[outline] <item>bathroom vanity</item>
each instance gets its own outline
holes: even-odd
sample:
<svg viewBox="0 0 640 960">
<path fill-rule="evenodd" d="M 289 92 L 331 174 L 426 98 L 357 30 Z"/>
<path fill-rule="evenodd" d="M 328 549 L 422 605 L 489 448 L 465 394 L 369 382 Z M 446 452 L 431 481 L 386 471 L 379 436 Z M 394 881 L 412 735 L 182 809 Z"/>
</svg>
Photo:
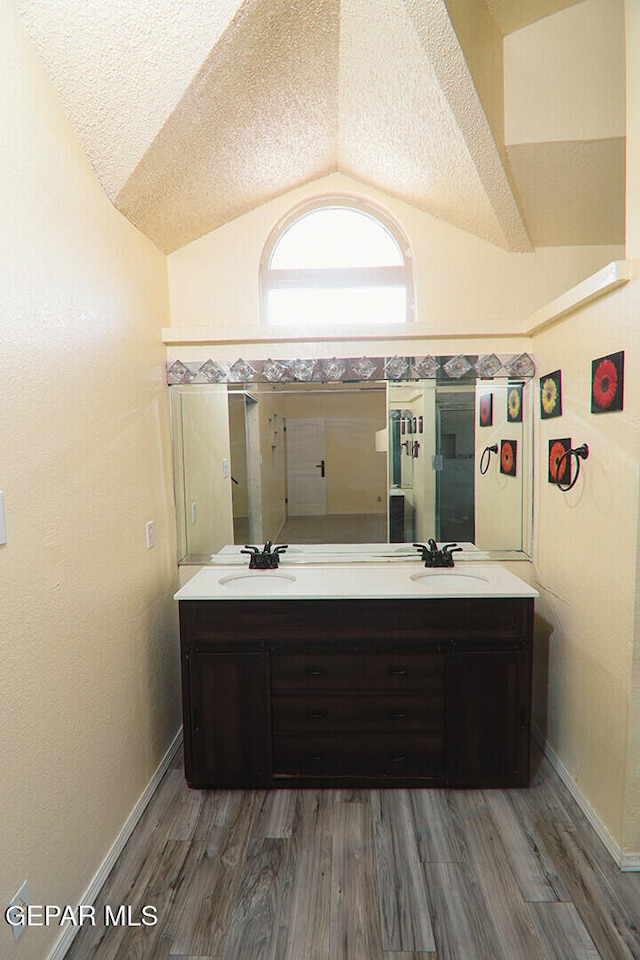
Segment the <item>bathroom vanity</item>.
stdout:
<svg viewBox="0 0 640 960">
<path fill-rule="evenodd" d="M 496 563 L 464 563 L 451 570 L 427 570 L 418 561 L 399 564 L 282 564 L 278 570 L 252 571 L 234 564 L 204 567 L 179 592 L 186 778 L 191 786 L 200 788 L 336 786 L 508 787 L 528 785 L 531 703 L 532 626 L 535 590 Z"/>
</svg>

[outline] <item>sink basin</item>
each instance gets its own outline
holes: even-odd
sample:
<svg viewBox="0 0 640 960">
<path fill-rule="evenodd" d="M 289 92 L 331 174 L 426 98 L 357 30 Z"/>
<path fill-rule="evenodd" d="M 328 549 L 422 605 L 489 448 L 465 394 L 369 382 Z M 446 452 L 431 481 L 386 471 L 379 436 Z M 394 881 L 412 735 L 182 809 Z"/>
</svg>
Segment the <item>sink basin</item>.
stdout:
<svg viewBox="0 0 640 960">
<path fill-rule="evenodd" d="M 488 578 L 479 575 L 461 572 L 454 570 L 427 570 L 410 575 L 411 580 L 423 586 L 433 586 L 439 588 L 446 586 L 454 588 L 462 588 L 489 582 Z"/>
<path fill-rule="evenodd" d="M 219 579 L 219 584 L 236 590 L 252 592 L 258 589 L 262 592 L 278 591 L 296 581 L 296 577 L 285 573 L 266 570 L 268 571 L 252 571 L 229 575 Z"/>
</svg>

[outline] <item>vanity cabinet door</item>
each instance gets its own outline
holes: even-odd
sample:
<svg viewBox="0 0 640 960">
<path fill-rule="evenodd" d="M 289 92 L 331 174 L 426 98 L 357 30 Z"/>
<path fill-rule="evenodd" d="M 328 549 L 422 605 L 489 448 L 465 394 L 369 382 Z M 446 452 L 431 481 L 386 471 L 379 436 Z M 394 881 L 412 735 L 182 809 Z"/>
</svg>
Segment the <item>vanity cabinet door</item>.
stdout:
<svg viewBox="0 0 640 960">
<path fill-rule="evenodd" d="M 206 652 L 197 651 L 186 654 L 185 673 L 185 772 L 189 784 L 194 787 L 263 787 L 269 781 L 271 771 L 269 715 L 268 663 L 266 654 L 257 652 Z"/>
<path fill-rule="evenodd" d="M 448 689 L 447 726 L 448 784 L 461 787 L 526 786 L 529 780 L 530 702 L 530 653 L 526 650 L 483 650 L 451 653 Z"/>
</svg>

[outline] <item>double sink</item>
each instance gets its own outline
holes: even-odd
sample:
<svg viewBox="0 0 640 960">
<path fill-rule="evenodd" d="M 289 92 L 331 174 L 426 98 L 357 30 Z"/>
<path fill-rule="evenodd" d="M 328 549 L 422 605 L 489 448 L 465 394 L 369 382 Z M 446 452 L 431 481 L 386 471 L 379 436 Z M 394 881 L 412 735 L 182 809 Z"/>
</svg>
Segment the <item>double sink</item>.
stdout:
<svg viewBox="0 0 640 960">
<path fill-rule="evenodd" d="M 297 582 L 297 576 L 277 570 L 266 570 L 264 571 L 247 571 L 226 575 L 218 579 L 218 583 L 223 587 L 240 592 L 255 593 L 256 589 L 270 593 L 274 591 L 278 592 Z M 489 577 L 474 573 L 460 571 L 456 569 L 427 569 L 405 575 L 408 580 L 427 590 L 434 588 L 456 591 L 460 587 L 468 588 L 475 584 L 480 585 L 489 583 Z M 322 579 L 320 572 L 316 567 L 319 583 Z"/>
</svg>

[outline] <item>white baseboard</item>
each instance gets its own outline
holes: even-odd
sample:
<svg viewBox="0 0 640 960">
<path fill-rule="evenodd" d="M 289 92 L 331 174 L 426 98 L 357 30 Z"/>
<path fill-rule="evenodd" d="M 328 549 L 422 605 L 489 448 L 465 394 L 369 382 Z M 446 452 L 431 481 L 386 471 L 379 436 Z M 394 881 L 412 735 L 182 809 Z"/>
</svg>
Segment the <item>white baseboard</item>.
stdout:
<svg viewBox="0 0 640 960">
<path fill-rule="evenodd" d="M 178 731 L 157 768 L 126 821 L 110 850 L 89 884 L 79 903 L 89 905 L 93 904 L 115 863 L 149 803 L 162 778 L 168 769 L 183 739 L 182 726 Z M 49 956 L 49 960 L 63 960 L 80 928 L 70 924 L 65 926 L 64 930 Z"/>
<path fill-rule="evenodd" d="M 640 871 L 640 853 L 624 853 L 608 831 L 598 816 L 580 790 L 572 776 L 537 727 L 534 727 L 533 734 L 535 738 L 540 745 L 546 757 L 565 785 L 596 833 L 607 849 L 615 863 L 621 871 L 628 872 Z"/>
</svg>

